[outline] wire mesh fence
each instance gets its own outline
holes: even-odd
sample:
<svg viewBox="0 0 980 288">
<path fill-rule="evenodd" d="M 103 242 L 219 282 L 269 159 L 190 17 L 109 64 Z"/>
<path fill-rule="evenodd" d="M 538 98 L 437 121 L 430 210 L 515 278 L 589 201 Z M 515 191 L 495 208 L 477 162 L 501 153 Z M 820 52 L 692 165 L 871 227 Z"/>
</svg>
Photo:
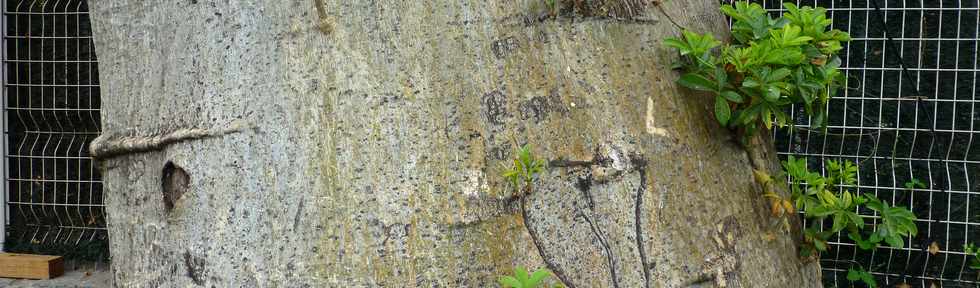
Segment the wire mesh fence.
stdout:
<svg viewBox="0 0 980 288">
<path fill-rule="evenodd" d="M 108 257 L 106 226 L 100 175 L 88 153 L 87 144 L 100 133 L 99 110 L 100 106 L 98 74 L 86 1 L 70 0 L 3 0 L 3 91 L 5 124 L 4 133 L 4 178 L 7 216 L 5 250 L 64 255 L 93 260 L 102 260 Z"/>
<path fill-rule="evenodd" d="M 848 87 L 829 103 L 829 121 L 827 130 L 815 129 L 801 107 L 792 108 L 795 126 L 774 132 L 777 149 L 782 158 L 791 155 L 807 157 L 811 169 L 823 170 L 824 160 L 842 160 L 854 162 L 859 167 L 857 184 L 847 189 L 861 193 L 869 193 L 894 205 L 909 207 L 918 217 L 919 234 L 901 248 L 883 247 L 870 251 L 860 250 L 843 234 L 831 239 L 831 248 L 821 259 L 825 284 L 829 287 L 850 287 L 846 274 L 849 268 L 860 266 L 874 274 L 879 283 L 891 287 L 905 283 L 913 287 L 980 287 L 980 273 L 968 267 L 970 259 L 964 252 L 964 244 L 980 242 L 980 147 L 973 138 L 980 138 L 980 117 L 977 113 L 978 63 L 978 32 L 980 25 L 979 1 L 935 0 L 790 0 L 793 4 L 827 8 L 834 28 L 849 32 L 854 39 L 842 50 L 843 69 L 848 75 Z M 777 17 L 781 12 L 781 1 L 754 0 Z M 872 210 L 860 210 L 866 222 L 876 223 L 878 219 Z M 911 185 L 915 179 L 926 185 Z M 932 245 L 939 249 L 930 252 Z"/>
</svg>

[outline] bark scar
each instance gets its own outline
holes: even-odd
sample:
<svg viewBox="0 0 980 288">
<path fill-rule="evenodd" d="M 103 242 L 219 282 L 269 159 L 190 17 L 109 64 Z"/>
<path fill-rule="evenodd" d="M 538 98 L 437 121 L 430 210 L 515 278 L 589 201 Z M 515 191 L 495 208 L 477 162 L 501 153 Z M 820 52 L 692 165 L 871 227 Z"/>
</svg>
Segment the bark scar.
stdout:
<svg viewBox="0 0 980 288">
<path fill-rule="evenodd" d="M 328 14 L 325 5 L 324 0 L 314 0 L 314 5 L 317 12 L 318 20 L 316 24 L 318 30 L 320 30 L 323 34 L 328 35 L 333 31 L 333 28 Z"/>
<path fill-rule="evenodd" d="M 107 134 L 102 134 L 91 142 L 89 149 L 91 157 L 99 160 L 106 159 L 123 155 L 162 150 L 168 146 L 176 143 L 198 139 L 213 138 L 244 131 L 249 127 L 244 121 L 236 120 L 224 127 L 208 128 L 182 128 L 171 132 L 153 135 L 141 136 L 126 136 L 118 137 Z"/>
<path fill-rule="evenodd" d="M 187 275 L 196 285 L 201 286 L 205 284 L 204 277 L 205 279 L 205 270 L 206 260 L 192 255 L 189 251 L 185 251 L 184 255 L 184 259 Z"/>
<path fill-rule="evenodd" d="M 729 216 L 716 225 L 716 229 L 711 237 L 715 245 L 719 248 L 720 252 L 709 256 L 705 259 L 705 263 L 700 271 L 695 278 L 687 282 L 683 287 L 689 287 L 699 285 L 710 282 L 714 283 L 716 287 L 732 287 L 736 288 L 741 287 L 737 273 L 740 268 L 740 261 L 735 247 L 740 235 L 740 228 L 736 219 L 734 216 Z"/>
</svg>

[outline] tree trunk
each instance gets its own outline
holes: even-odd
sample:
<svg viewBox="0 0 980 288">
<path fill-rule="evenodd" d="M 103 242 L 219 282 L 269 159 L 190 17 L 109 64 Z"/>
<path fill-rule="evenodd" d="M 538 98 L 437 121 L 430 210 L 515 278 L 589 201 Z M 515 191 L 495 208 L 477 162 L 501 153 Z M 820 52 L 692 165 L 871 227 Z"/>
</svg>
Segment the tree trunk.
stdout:
<svg viewBox="0 0 980 288">
<path fill-rule="evenodd" d="M 819 287 L 819 269 L 798 259 L 796 241 L 770 213 L 759 184 L 753 178 L 751 157 L 712 119 L 710 97 L 677 88 L 671 65 L 678 55 L 662 46 L 663 38 L 679 34 L 680 27 L 728 35 L 716 0 L 680 1 L 560 1 L 554 10 L 545 1 L 340 1 L 92 0 L 91 7 L 101 76 L 104 134 L 91 145 L 92 154 L 102 159 L 115 286 L 194 285 L 224 287 L 291 286 L 486 287 L 518 265 L 550 268 L 567 287 Z M 499 175 L 512 160 L 515 144 L 528 143 L 551 164 L 526 197 L 511 199 L 512 187 Z M 765 144 L 758 153 L 767 156 L 772 144 Z"/>
</svg>

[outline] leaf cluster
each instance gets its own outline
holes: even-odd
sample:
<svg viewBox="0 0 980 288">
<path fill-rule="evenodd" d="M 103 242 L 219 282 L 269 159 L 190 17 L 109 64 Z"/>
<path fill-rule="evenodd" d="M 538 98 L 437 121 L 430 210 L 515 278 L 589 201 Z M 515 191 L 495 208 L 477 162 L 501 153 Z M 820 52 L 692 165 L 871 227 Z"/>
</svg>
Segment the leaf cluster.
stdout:
<svg viewBox="0 0 980 288">
<path fill-rule="evenodd" d="M 863 283 L 870 288 L 878 288 L 877 283 L 873 275 L 861 267 L 856 268 L 852 268 L 848 269 L 848 272 L 846 277 L 849 282 L 854 282 L 859 281 Z"/>
<path fill-rule="evenodd" d="M 969 266 L 971 269 L 980 270 L 980 247 L 975 246 L 972 242 L 968 244 L 964 245 L 964 251 L 967 255 L 968 258 L 970 258 L 969 262 Z"/>
<path fill-rule="evenodd" d="M 505 288 L 509 287 L 514 288 L 535 288 L 540 286 L 545 279 L 552 274 L 549 270 L 542 268 L 536 270 L 530 274 L 528 272 L 523 266 L 517 266 L 514 271 L 514 276 L 501 276 L 498 280 L 501 286 Z"/>
<path fill-rule="evenodd" d="M 923 189 L 927 186 L 920 180 L 916 178 L 912 178 L 907 182 L 904 185 L 905 188 L 909 190 L 919 189 Z"/>
<path fill-rule="evenodd" d="M 875 249 L 879 243 L 884 242 L 893 247 L 904 247 L 903 237 L 910 237 L 917 234 L 916 217 L 909 209 L 899 206 L 892 206 L 871 194 L 860 195 L 849 191 L 845 187 L 856 185 L 857 168 L 852 162 L 826 161 L 826 176 L 808 170 L 805 158 L 797 158 L 790 156 L 782 164 L 788 177 L 792 198 L 798 208 L 803 210 L 805 217 L 817 220 L 813 221 L 814 225 L 805 229 L 804 234 L 807 248 L 800 252 L 807 256 L 827 250 L 827 240 L 831 235 L 843 231 L 862 249 Z M 857 211 L 861 208 L 871 209 L 881 217 L 880 222 L 874 227 L 867 225 Z M 833 222 L 830 230 L 821 229 L 821 223 L 828 218 Z"/>
<path fill-rule="evenodd" d="M 538 159 L 533 153 L 530 144 L 527 144 L 518 149 L 512 166 L 507 168 L 502 175 L 504 177 L 510 182 L 516 190 L 520 190 L 523 187 L 529 187 L 537 175 L 544 170 L 546 163 L 543 159 Z"/>
<path fill-rule="evenodd" d="M 676 49 L 683 57 L 681 65 L 684 73 L 677 82 L 681 86 L 696 90 L 712 92 L 715 96 L 714 107 L 715 118 L 724 126 L 735 129 L 744 128 L 744 136 L 750 136 L 762 124 L 771 129 L 773 125 L 782 126 L 791 124 L 792 120 L 784 108 L 791 104 L 801 104 L 813 118 L 814 126 L 826 126 L 826 104 L 844 82 L 844 78 L 839 69 L 841 61 L 836 54 L 842 49 L 842 44 L 851 40 L 850 35 L 839 30 L 828 30 L 832 22 L 827 16 L 824 8 L 799 7 L 791 3 L 782 4 L 786 11 L 782 17 L 773 20 L 759 4 L 736 1 L 733 6 L 723 5 L 721 11 L 731 17 L 733 42 L 717 49 L 722 43 L 709 34 L 701 34 L 683 30 L 683 37 L 665 39 L 665 45 Z"/>
</svg>

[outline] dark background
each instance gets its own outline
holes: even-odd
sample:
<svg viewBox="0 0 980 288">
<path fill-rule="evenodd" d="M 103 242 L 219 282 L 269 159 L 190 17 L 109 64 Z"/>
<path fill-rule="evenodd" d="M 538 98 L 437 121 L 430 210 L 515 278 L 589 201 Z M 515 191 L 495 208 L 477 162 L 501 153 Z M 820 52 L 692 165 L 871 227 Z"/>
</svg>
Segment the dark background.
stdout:
<svg viewBox="0 0 980 288">
<path fill-rule="evenodd" d="M 6 99 L 5 106 L 8 121 L 6 157 L 8 172 L 6 176 L 8 219 L 5 247 L 6 251 L 62 255 L 72 259 L 105 261 L 109 257 L 100 176 L 92 160 L 88 158 L 87 145 L 100 131 L 98 73 L 86 1 L 5 0 L 3 39 Z"/>
</svg>

